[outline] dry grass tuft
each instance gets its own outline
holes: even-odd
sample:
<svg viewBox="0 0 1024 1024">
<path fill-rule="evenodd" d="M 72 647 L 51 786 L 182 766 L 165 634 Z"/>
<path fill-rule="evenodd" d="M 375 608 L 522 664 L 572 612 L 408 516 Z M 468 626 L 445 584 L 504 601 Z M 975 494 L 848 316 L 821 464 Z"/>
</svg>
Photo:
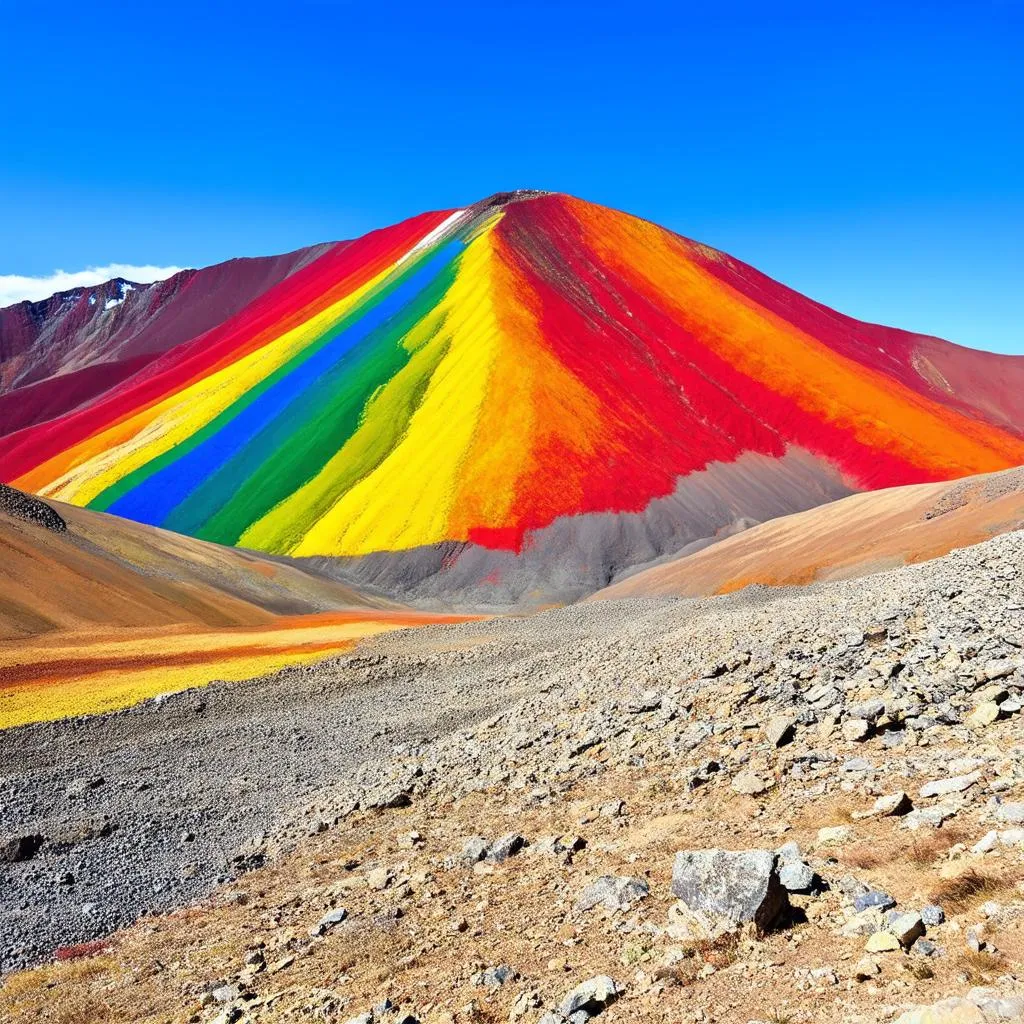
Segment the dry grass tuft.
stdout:
<svg viewBox="0 0 1024 1024">
<path fill-rule="evenodd" d="M 978 871 L 974 869 L 970 869 L 962 874 L 953 878 L 943 880 L 930 894 L 929 899 L 944 908 L 947 912 L 960 913 L 970 909 L 1002 890 L 1007 884 L 1005 880 Z"/>
<path fill-rule="evenodd" d="M 705 965 L 710 964 L 717 970 L 721 970 L 735 963 L 739 956 L 739 936 L 734 933 L 729 933 L 716 938 L 694 942 L 685 949 L 685 959 L 673 965 L 656 968 L 653 973 L 653 979 L 671 981 L 681 985 L 688 985 L 695 982 L 700 971 Z"/>
<path fill-rule="evenodd" d="M 879 843 L 862 843 L 836 854 L 842 862 L 860 870 L 870 870 L 892 863 L 897 860 L 906 861 L 919 868 L 931 867 L 955 845 L 964 841 L 967 837 L 966 833 L 956 828 L 945 828 L 922 834 L 914 834 L 908 845 L 887 841 Z"/>
<path fill-rule="evenodd" d="M 962 842 L 967 838 L 966 833 L 956 828 L 949 827 L 933 831 L 925 835 L 915 835 L 904 852 L 906 856 L 911 862 L 920 867 L 930 866 L 956 844 Z"/>
<path fill-rule="evenodd" d="M 853 816 L 860 808 L 859 802 L 845 795 L 833 795 L 828 800 L 819 819 L 821 826 L 849 824 L 857 820 Z"/>
<path fill-rule="evenodd" d="M 871 870 L 891 861 L 891 856 L 885 854 L 876 846 L 858 845 L 841 852 L 838 856 L 841 861 L 851 867 L 862 870 Z"/>
<path fill-rule="evenodd" d="M 120 1024 L 124 1017 L 110 1006 L 105 989 L 115 967 L 110 958 L 100 953 L 75 959 L 65 959 L 58 965 L 50 965 L 8 976 L 0 989 L 4 998 L 4 1024 L 26 1024 L 30 1021 L 43 1020 L 50 1024 Z M 37 1006 L 40 999 L 46 1004 L 45 1016 L 40 1017 Z"/>
<path fill-rule="evenodd" d="M 53 955 L 57 961 L 70 961 L 92 957 L 109 950 L 112 944 L 108 938 L 95 940 L 58 948 Z"/>
<path fill-rule="evenodd" d="M 713 966 L 718 970 L 724 969 L 738 960 L 740 946 L 739 935 L 733 932 L 724 934 L 716 938 L 700 941 L 692 945 L 691 952 L 695 958 Z"/>
<path fill-rule="evenodd" d="M 1001 954 L 984 951 L 977 951 L 966 949 L 957 956 L 956 963 L 967 977 L 969 983 L 973 985 L 981 985 L 986 984 L 1003 972 L 1006 966 L 1006 960 Z"/>
<path fill-rule="evenodd" d="M 935 973 L 933 969 L 927 962 L 919 960 L 912 960 L 904 963 L 904 968 L 911 976 L 920 981 L 929 980 L 935 977 Z"/>
<path fill-rule="evenodd" d="M 859 823 L 859 819 L 855 818 L 854 814 L 862 809 L 861 802 L 841 790 L 832 790 L 812 800 L 801 809 L 794 824 L 799 828 L 811 830 L 826 827 Z"/>
<path fill-rule="evenodd" d="M 388 924 L 361 924 L 341 932 L 331 944 L 331 951 L 342 973 L 357 972 L 367 974 L 378 982 L 383 982 L 400 974 L 412 964 L 405 958 L 412 944 L 409 937 Z"/>
</svg>

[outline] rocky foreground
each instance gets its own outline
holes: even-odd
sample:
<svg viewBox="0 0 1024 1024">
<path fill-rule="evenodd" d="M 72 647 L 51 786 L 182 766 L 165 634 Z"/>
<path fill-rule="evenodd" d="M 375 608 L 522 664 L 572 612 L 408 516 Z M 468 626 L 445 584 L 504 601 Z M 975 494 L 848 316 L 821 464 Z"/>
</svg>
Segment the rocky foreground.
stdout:
<svg viewBox="0 0 1024 1024">
<path fill-rule="evenodd" d="M 55 963 L 7 976 L 0 991 L 0 1018 L 7 1020 L 214 1022 L 316 1020 L 393 1024 L 502 1021 L 549 1024 L 586 1021 L 815 1022 L 986 1022 L 1024 1019 L 1024 731 L 1024 533 L 1013 533 L 935 561 L 858 580 L 787 591 L 756 589 L 709 601 L 622 601 L 570 607 L 528 619 L 484 622 L 383 638 L 332 664 L 174 697 L 110 717 L 3 733 L 2 950 L 8 970 L 57 950 Z M 109 928 L 152 910 L 165 911 L 106 939 Z"/>
</svg>

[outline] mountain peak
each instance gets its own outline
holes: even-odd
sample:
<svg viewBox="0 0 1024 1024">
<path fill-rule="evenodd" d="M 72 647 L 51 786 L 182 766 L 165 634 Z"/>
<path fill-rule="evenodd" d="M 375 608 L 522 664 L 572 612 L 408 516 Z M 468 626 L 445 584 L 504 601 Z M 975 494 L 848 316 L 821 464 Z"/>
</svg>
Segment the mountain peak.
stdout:
<svg viewBox="0 0 1024 1024">
<path fill-rule="evenodd" d="M 514 191 L 498 192 L 474 204 L 473 208 L 487 209 L 497 207 L 505 207 L 517 203 L 531 200 L 545 196 L 556 194 L 546 190 L 526 189 L 519 189 Z"/>
</svg>

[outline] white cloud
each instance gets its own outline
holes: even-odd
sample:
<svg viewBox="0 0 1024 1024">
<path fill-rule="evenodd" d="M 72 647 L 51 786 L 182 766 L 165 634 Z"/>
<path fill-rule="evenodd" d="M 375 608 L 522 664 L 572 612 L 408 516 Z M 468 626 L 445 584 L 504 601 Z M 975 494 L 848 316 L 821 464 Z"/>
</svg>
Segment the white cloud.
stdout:
<svg viewBox="0 0 1024 1024">
<path fill-rule="evenodd" d="M 91 267 L 75 272 L 56 270 L 52 274 L 38 277 L 15 275 L 0 275 L 0 308 L 25 300 L 38 301 L 58 292 L 79 288 L 89 288 L 118 277 L 139 283 L 148 283 L 170 277 L 183 269 L 179 267 L 137 266 L 125 264 L 111 264 L 101 267 Z"/>
</svg>

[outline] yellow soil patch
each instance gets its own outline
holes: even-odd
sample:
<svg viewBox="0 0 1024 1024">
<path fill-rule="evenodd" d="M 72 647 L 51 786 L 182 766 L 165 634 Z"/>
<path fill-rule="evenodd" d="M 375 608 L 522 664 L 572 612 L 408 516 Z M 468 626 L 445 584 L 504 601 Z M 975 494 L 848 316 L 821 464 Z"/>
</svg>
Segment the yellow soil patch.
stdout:
<svg viewBox="0 0 1024 1024">
<path fill-rule="evenodd" d="M 87 636 L 78 633 L 50 635 L 27 641 L 0 642 L 0 728 L 120 709 L 154 696 L 207 684 L 215 680 L 235 681 L 252 678 L 289 665 L 318 661 L 352 648 L 359 639 L 389 631 L 437 622 L 462 621 L 464 617 L 383 612 L 370 614 L 337 613 L 284 618 L 270 627 L 196 631 L 181 627 L 158 630 L 121 630 Z"/>
</svg>

